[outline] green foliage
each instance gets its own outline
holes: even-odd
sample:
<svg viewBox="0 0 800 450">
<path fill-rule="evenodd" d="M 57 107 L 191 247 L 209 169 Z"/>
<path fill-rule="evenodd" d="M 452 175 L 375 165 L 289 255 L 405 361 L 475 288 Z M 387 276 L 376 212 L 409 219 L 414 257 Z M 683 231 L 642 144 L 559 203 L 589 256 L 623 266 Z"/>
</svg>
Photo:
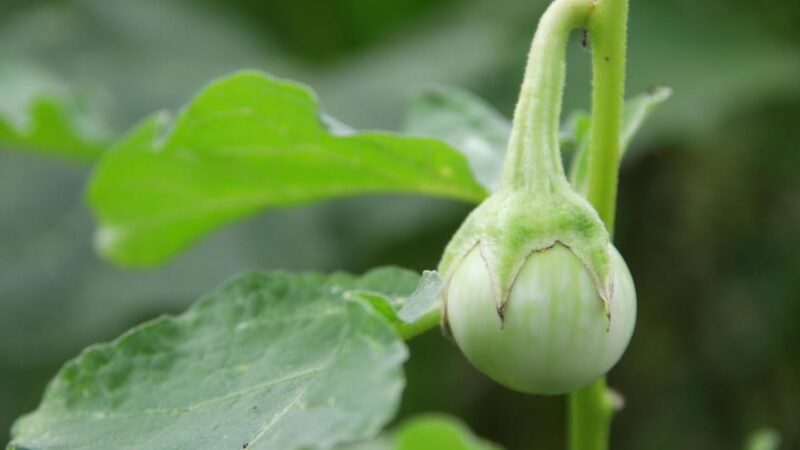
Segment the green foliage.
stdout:
<svg viewBox="0 0 800 450">
<path fill-rule="evenodd" d="M 649 91 L 639 95 L 631 99 L 626 102 L 623 111 L 621 136 L 622 140 L 621 148 L 623 155 L 627 150 L 636 134 L 640 130 L 651 113 L 672 95 L 671 89 L 666 87 L 654 87 Z"/>
<path fill-rule="evenodd" d="M 408 352 L 388 323 L 363 302 L 347 300 L 348 290 L 368 289 L 395 296 L 414 284 L 415 275 L 399 269 L 381 269 L 358 278 L 341 273 L 328 276 L 313 274 L 255 273 L 239 276 L 177 317 L 162 317 L 135 328 L 111 343 L 89 347 L 80 356 L 66 364 L 47 389 L 39 409 L 15 423 L 10 449 L 91 448 L 125 447 L 158 449 L 189 448 L 253 448 L 287 450 L 312 446 L 324 448 L 343 442 L 372 438 L 394 414 L 404 382 L 401 366 Z"/>
<path fill-rule="evenodd" d="M 776 450 L 780 447 L 781 441 L 781 437 L 779 433 L 772 429 L 761 429 L 750 435 L 744 447 L 745 450 Z"/>
<path fill-rule="evenodd" d="M 408 133 L 441 139 L 462 152 L 467 158 L 478 181 L 491 192 L 499 187 L 503 161 L 511 129 L 511 123 L 490 105 L 471 92 L 454 87 L 434 85 L 419 90 L 412 99 L 407 116 L 405 129 Z"/>
<path fill-rule="evenodd" d="M 0 116 L 0 146 L 18 150 L 25 150 L 46 153 L 54 156 L 85 161 L 92 161 L 98 158 L 106 147 L 106 143 L 101 139 L 86 136 L 70 121 L 70 117 L 64 107 L 51 97 L 39 97 L 30 105 L 29 120 L 27 124 L 21 127 L 16 127 L 9 121 L 5 121 Z"/>
<path fill-rule="evenodd" d="M 395 450 L 420 450 L 427 449 L 448 450 L 500 450 L 499 446 L 476 437 L 459 421 L 446 416 L 436 415 L 426 415 L 411 419 L 403 424 L 395 434 Z"/>
<path fill-rule="evenodd" d="M 369 281 L 379 281 L 374 290 L 367 289 L 351 291 L 348 295 L 360 298 L 368 303 L 394 325 L 403 338 L 409 339 L 427 330 L 440 319 L 437 300 L 444 286 L 444 281 L 436 271 L 424 271 L 421 277 L 413 276 L 409 279 L 403 280 L 406 288 L 402 294 L 391 294 L 387 290 L 390 285 L 385 283 L 389 281 L 396 282 L 402 280 L 393 275 L 386 281 L 382 276 L 383 272 L 379 270 L 373 270 Z M 417 286 L 411 295 L 407 297 L 408 287 Z"/>
<path fill-rule="evenodd" d="M 462 89 L 446 86 L 429 86 L 419 91 L 412 100 L 405 129 L 409 133 L 441 139 L 462 152 L 467 158 L 477 180 L 489 191 L 495 191 L 499 186 L 505 154 L 511 127 L 510 122 L 490 105 L 476 95 Z M 576 150 L 570 173 L 573 187 L 580 192 L 584 192 L 588 165 L 587 147 L 591 122 L 588 112 L 576 111 L 569 115 L 562 127 L 559 138 L 563 148 L 572 148 Z M 669 88 L 659 87 L 628 100 L 623 110 L 622 147 L 623 155 L 652 112 L 672 95 Z"/>
<path fill-rule="evenodd" d="M 797 217 L 792 206 L 797 193 L 793 124 L 797 117 L 798 41 L 774 40 L 776 27 L 765 18 L 774 16 L 796 31 L 797 1 L 770 1 L 772 6 L 740 1 L 736 8 L 721 0 L 642 3 L 633 7 L 629 80 L 634 91 L 665 82 L 681 94 L 664 106 L 649 128 L 647 149 L 670 148 L 670 152 L 646 154 L 629 166 L 620 231 L 626 257 L 633 254 L 638 284 L 648 299 L 643 330 L 614 380 L 631 399 L 619 421 L 615 448 L 657 448 L 665 443 L 706 448 L 737 448 L 751 418 L 778 426 L 789 449 L 798 444 L 796 392 L 797 359 L 790 351 L 799 336 L 793 323 L 798 287 L 794 277 Z M 21 14 L 0 14 L 2 50 L 34 58 L 78 85 L 99 83 L 123 105 L 126 122 L 157 108 L 181 104 L 205 81 L 240 67 L 261 67 L 314 85 L 331 109 L 350 123 L 385 128 L 395 125 L 407 87 L 425 79 L 471 87 L 506 112 L 518 91 L 516 62 L 529 41 L 531 21 L 547 1 L 513 0 L 500 11 L 492 1 L 456 2 L 428 13 L 373 34 L 377 21 L 368 20 L 352 0 L 315 0 L 257 7 L 265 12 L 258 20 L 248 0 L 225 2 L 209 14 L 190 2 L 94 0 L 74 2 L 18 2 Z M 62 212 L 82 184 L 80 167 L 11 152 L 0 155 L 4 184 L 2 305 L 2 341 L 0 423 L 38 401 L 39 384 L 68 353 L 156 312 L 173 310 L 221 275 L 239 267 L 367 267 L 377 261 L 403 261 L 423 267 L 440 243 L 431 233 L 445 234 L 460 206 L 444 212 L 421 208 L 382 208 L 383 197 L 334 202 L 307 209 L 272 213 L 224 231 L 173 264 L 147 274 L 117 271 L 91 256 L 88 240 L 90 221 L 80 206 Z M 448 396 L 440 402 L 470 417 L 517 449 L 529 444 L 531 424 L 537 424 L 536 439 L 541 448 L 555 448 L 560 430 L 550 408 L 532 407 L 528 399 L 516 399 L 447 366 L 452 350 L 444 343 L 441 354 L 422 347 L 416 363 L 447 375 L 421 377 L 420 398 Z M 287 48 L 304 48 L 303 42 L 339 50 L 348 57 L 330 65 L 302 59 L 271 44 L 274 38 Z M 570 108 L 584 106 L 587 71 L 570 62 Z M 383 36 L 353 52 L 341 36 Z M 744 119 L 740 115 L 766 103 L 785 110 L 770 115 L 759 109 Z M 689 324 L 693 339 L 675 339 L 670 330 Z M 306 14 L 318 10 L 353 11 L 345 20 L 335 14 Z M 675 385 L 659 394 L 648 387 L 666 380 Z M 712 329 L 694 317 L 715 317 L 718 325 Z M 681 255 L 682 264 L 664 264 L 669 254 Z M 586 53 L 574 46 L 576 60 L 586 60 Z M 271 21 L 292 29 L 288 32 L 270 26 Z M 737 119 L 720 130 L 722 120 Z M 423 199 L 407 198 L 404 206 Z"/>
<path fill-rule="evenodd" d="M 407 323 L 412 323 L 420 318 L 431 308 L 444 286 L 444 281 L 438 273 L 434 271 L 424 271 L 417 288 L 408 300 L 398 312 L 398 318 Z"/>
<path fill-rule="evenodd" d="M 372 442 L 343 447 L 338 450 L 477 450 L 499 450 L 502 448 L 495 444 L 477 437 L 460 421 L 452 417 L 439 414 L 423 414 L 404 421 L 395 431 Z"/>
<path fill-rule="evenodd" d="M 357 194 L 384 192 L 418 193 L 478 202 L 485 194 L 459 155 L 444 143 L 431 139 L 407 137 L 386 133 L 356 133 L 317 111 L 312 94 L 302 86 L 246 71 L 210 84 L 181 114 L 172 128 L 165 132 L 163 115 L 153 115 L 124 137 L 98 165 L 88 195 L 100 223 L 96 241 L 101 252 L 121 265 L 148 266 L 160 263 L 209 231 L 261 210 Z M 508 125 L 501 116 L 475 96 L 452 88 L 436 88 L 419 95 L 410 110 L 408 131 L 442 139 L 466 155 L 478 180 L 489 189 L 495 189 L 500 178 Z M 628 115 L 639 125 L 646 113 Z M 281 126 L 271 120 L 280 111 Z"/>
<path fill-rule="evenodd" d="M 90 97 L 77 95 L 43 70 L 23 63 L 6 63 L 0 67 L 0 144 L 0 149 L 42 153 L 61 158 L 90 162 L 98 158 L 108 144 L 108 140 L 103 129 L 102 122 L 92 109 L 97 107 Z"/>
<path fill-rule="evenodd" d="M 375 132 L 334 134 L 323 124 L 312 95 L 306 88 L 294 83 L 276 80 L 260 73 L 242 72 L 214 82 L 201 92 L 182 112 L 173 127 L 165 132 L 162 115 L 152 116 L 123 138 L 99 163 L 89 188 L 89 199 L 99 222 L 98 247 L 103 254 L 120 264 L 143 266 L 159 263 L 202 235 L 224 224 L 265 209 L 358 194 L 388 192 L 424 194 L 469 201 L 479 201 L 486 193 L 474 180 L 462 156 L 440 141 Z"/>
</svg>

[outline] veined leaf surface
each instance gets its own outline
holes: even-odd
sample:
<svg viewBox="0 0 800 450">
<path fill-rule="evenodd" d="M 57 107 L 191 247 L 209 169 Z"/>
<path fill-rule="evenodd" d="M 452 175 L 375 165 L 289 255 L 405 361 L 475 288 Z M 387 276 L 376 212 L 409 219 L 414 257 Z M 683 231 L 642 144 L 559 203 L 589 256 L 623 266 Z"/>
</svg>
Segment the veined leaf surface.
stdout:
<svg viewBox="0 0 800 450">
<path fill-rule="evenodd" d="M 382 269 L 377 277 L 369 273 L 359 278 L 345 274 L 321 275 L 317 274 L 253 273 L 237 277 L 177 317 L 162 317 L 135 328 L 111 343 L 92 346 L 66 365 L 49 384 L 39 409 L 15 423 L 10 449 L 95 449 L 118 448 L 177 449 L 270 449 L 329 448 L 337 444 L 373 438 L 394 415 L 404 383 L 402 367 L 408 350 L 390 324 L 364 302 L 347 300 L 344 293 L 356 289 L 381 290 L 375 283 L 378 278 L 390 285 L 388 296 L 416 283 L 410 272 L 399 269 Z"/>
</svg>

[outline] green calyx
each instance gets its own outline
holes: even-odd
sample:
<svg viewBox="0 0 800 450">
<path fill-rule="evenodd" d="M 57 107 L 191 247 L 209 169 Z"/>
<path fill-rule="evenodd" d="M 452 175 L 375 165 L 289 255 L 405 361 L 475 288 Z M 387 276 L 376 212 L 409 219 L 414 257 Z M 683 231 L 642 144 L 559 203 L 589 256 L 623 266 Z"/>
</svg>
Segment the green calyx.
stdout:
<svg viewBox="0 0 800 450">
<path fill-rule="evenodd" d="M 592 0 L 556 0 L 542 17 L 532 44 L 525 76 L 514 117 L 501 187 L 470 214 L 446 248 L 438 269 L 448 284 L 458 266 L 471 250 L 478 248 L 492 280 L 494 299 L 499 317 L 504 320 L 504 309 L 518 273 L 531 254 L 562 244 L 573 252 L 586 268 L 604 305 L 606 316 L 611 320 L 609 302 L 613 295 L 614 272 L 610 236 L 597 213 L 587 201 L 572 189 L 564 173 L 559 146 L 558 131 L 565 74 L 565 53 L 570 31 L 584 25 L 595 4 Z M 447 295 L 445 287 L 444 298 L 446 315 Z"/>
<path fill-rule="evenodd" d="M 551 192 L 519 191 L 498 191 L 478 207 L 467 219 L 451 241 L 438 268 L 448 281 L 459 264 L 471 250 L 477 247 L 489 272 L 493 287 L 493 293 L 498 314 L 504 320 L 504 309 L 518 273 L 531 254 L 549 249 L 559 243 L 570 249 L 586 267 L 604 304 L 606 315 L 610 318 L 609 300 L 613 297 L 614 268 L 612 263 L 609 236 L 598 216 L 586 201 L 572 191 L 559 189 Z"/>
</svg>

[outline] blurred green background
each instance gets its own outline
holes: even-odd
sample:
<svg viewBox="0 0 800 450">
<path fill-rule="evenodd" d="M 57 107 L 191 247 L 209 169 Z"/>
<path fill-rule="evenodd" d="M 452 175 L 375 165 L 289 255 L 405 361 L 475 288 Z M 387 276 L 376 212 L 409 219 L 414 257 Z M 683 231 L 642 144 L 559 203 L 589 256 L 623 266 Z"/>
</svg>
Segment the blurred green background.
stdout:
<svg viewBox="0 0 800 450">
<path fill-rule="evenodd" d="M 800 3 L 796 0 L 631 0 L 628 91 L 631 96 L 653 85 L 672 86 L 674 95 L 644 128 L 621 171 L 617 242 L 637 281 L 640 319 L 630 348 L 609 379 L 624 395 L 626 407 L 613 423 L 613 449 L 735 449 L 755 430 L 771 426 L 783 435 L 783 449 L 800 449 L 800 81 Z M 222 1 L 90 0 L 62 1 L 4 0 L 0 5 L 0 114 L 23 114 L 25 94 L 45 87 L 77 93 L 111 136 L 119 134 L 152 110 L 176 109 L 208 81 L 240 68 L 256 68 L 309 84 L 318 92 L 328 112 L 357 128 L 400 129 L 408 96 L 416 85 L 433 81 L 472 89 L 509 116 L 515 101 L 529 41 L 545 0 L 234 0 Z M 161 268 L 127 273 L 98 259 L 92 248 L 92 219 L 82 197 L 90 166 L 14 151 L 0 151 L 0 425 L 2 441 L 15 417 L 35 408 L 46 383 L 62 363 L 88 344 L 111 339 L 134 324 L 165 312 L 179 312 L 199 295 L 244 269 L 341 270 L 360 272 L 382 263 L 421 269 L 434 267 L 444 244 L 470 208 L 464 204 L 405 196 L 358 198 L 265 213 L 217 233 Z M 529 397 L 504 390 L 470 368 L 456 348 L 434 331 L 414 340 L 401 416 L 431 410 L 455 413 L 481 435 L 513 449 L 564 447 L 564 398 Z M 565 110 L 589 107 L 589 53 L 579 47 L 577 38 L 571 49 Z"/>
</svg>

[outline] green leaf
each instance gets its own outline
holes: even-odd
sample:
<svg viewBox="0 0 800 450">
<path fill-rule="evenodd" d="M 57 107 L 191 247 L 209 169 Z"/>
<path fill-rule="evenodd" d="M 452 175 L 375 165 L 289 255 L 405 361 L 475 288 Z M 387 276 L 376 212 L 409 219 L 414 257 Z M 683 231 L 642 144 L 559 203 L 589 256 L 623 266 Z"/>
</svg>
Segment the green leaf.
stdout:
<svg viewBox="0 0 800 450">
<path fill-rule="evenodd" d="M 397 276 L 393 269 L 375 269 L 365 279 L 364 288 L 350 291 L 346 293 L 346 298 L 358 298 L 370 304 L 376 311 L 393 324 L 400 335 L 405 339 L 409 339 L 435 326 L 440 317 L 438 305 L 436 301 L 445 283 L 436 271 L 424 271 L 421 277 L 411 273 L 403 278 Z M 379 290 L 370 290 L 369 285 L 384 286 Z"/>
<path fill-rule="evenodd" d="M 780 434 L 774 430 L 769 428 L 765 428 L 753 432 L 748 438 L 744 447 L 745 450 L 778 450 L 780 447 L 782 439 Z"/>
<path fill-rule="evenodd" d="M 391 435 L 366 443 L 341 447 L 337 450 L 475 450 L 501 450 L 500 446 L 477 437 L 458 419 L 443 414 L 424 414 L 405 421 Z"/>
<path fill-rule="evenodd" d="M 572 136 L 570 146 L 574 149 L 569 170 L 569 179 L 572 186 L 575 190 L 585 197 L 588 189 L 589 151 L 589 143 L 591 120 L 589 113 L 578 111 L 572 114 L 569 127 L 565 131 L 564 135 L 571 132 Z M 623 146 L 620 151 L 624 152 L 626 150 Z M 562 141 L 567 139 L 562 135 Z"/>
<path fill-rule="evenodd" d="M 393 268 L 380 268 L 372 270 L 363 276 L 359 288 L 347 291 L 344 295 L 346 299 L 356 299 L 366 302 L 377 312 L 397 328 L 404 324 L 398 317 L 397 313 L 405 304 L 408 298 L 415 290 L 420 282 L 420 276 L 410 271 L 399 272 Z"/>
<path fill-rule="evenodd" d="M 4 98 L 0 109 L 0 148 L 12 150 L 37 152 L 63 158 L 89 162 L 98 158 L 109 143 L 99 119 L 80 110 L 78 103 L 79 98 L 68 90 L 60 83 L 38 69 L 22 64 L 8 64 L 0 67 L 0 98 Z"/>
<path fill-rule="evenodd" d="M 419 319 L 429 312 L 444 287 L 444 282 L 440 275 L 435 271 L 424 271 L 420 279 L 419 285 L 403 306 L 397 313 L 398 318 L 404 322 L 411 323 Z"/>
<path fill-rule="evenodd" d="M 424 416 L 420 416 L 406 422 L 400 427 L 396 434 L 396 450 L 423 450 L 427 449 L 448 450 L 500 450 L 499 446 L 476 437 L 466 426 L 456 419 L 444 415 L 430 414 Z"/>
<path fill-rule="evenodd" d="M 178 317 L 162 317 L 131 330 L 113 342 L 90 347 L 63 368 L 48 387 L 38 410 L 15 423 L 10 449 L 198 448 L 231 449 L 242 448 L 288 450 L 300 448 L 329 448 L 336 444 L 372 438 L 395 413 L 404 381 L 402 366 L 408 352 L 390 325 L 363 302 L 345 300 L 344 293 L 352 289 L 376 288 L 369 273 L 360 279 L 343 273 L 326 276 L 315 274 L 253 273 L 237 277 Z M 409 272 L 395 269 L 381 271 L 384 281 L 394 273 L 398 279 L 409 279 Z"/>
<path fill-rule="evenodd" d="M 104 140 L 87 136 L 81 133 L 70 120 L 69 116 L 64 107 L 52 98 L 48 97 L 39 97 L 31 104 L 29 113 L 30 117 L 29 123 L 22 127 L 16 127 L 0 117 L 0 147 L 18 150 L 24 150 L 44 153 L 54 156 L 90 162 L 99 158 L 107 144 Z"/>
<path fill-rule="evenodd" d="M 671 89 L 667 87 L 654 87 L 648 92 L 639 95 L 626 101 L 623 111 L 621 136 L 622 142 L 621 149 L 623 153 L 627 150 L 632 140 L 643 125 L 645 121 L 654 110 L 672 95 Z"/>
<path fill-rule="evenodd" d="M 620 160 L 623 158 L 629 147 L 630 143 L 654 109 L 668 99 L 671 95 L 671 89 L 664 87 L 656 87 L 625 102 L 622 119 L 621 148 Z M 578 112 L 573 114 L 568 130 L 573 134 L 572 141 L 576 151 L 574 155 L 570 169 L 570 182 L 575 190 L 585 196 L 588 186 L 588 147 L 590 136 L 591 120 L 589 115 L 584 112 Z"/>
<path fill-rule="evenodd" d="M 565 122 L 560 126 L 559 135 L 559 142 L 562 150 L 570 149 L 574 150 L 579 144 L 583 142 L 589 129 L 590 118 L 589 113 L 581 110 L 577 110 L 570 113 Z"/>
<path fill-rule="evenodd" d="M 171 129 L 165 132 L 163 116 L 153 116 L 137 127 L 102 158 L 90 184 L 89 199 L 99 223 L 97 242 L 102 253 L 121 265 L 147 266 L 159 263 L 211 230 L 264 209 L 367 193 L 412 193 L 479 202 L 487 193 L 474 179 L 463 157 L 444 143 L 435 140 L 375 132 L 334 135 L 323 125 L 313 96 L 307 88 L 291 82 L 277 80 L 257 72 L 241 72 L 211 83 L 184 109 Z"/>
<path fill-rule="evenodd" d="M 408 133 L 441 139 L 460 151 L 466 156 L 477 179 L 488 191 L 494 191 L 499 187 L 504 157 L 510 134 L 511 124 L 506 118 L 486 102 L 471 92 L 458 88 L 439 85 L 431 85 L 418 90 L 412 99 L 407 116 L 405 129 Z"/>
<path fill-rule="evenodd" d="M 337 447 L 336 450 L 394 450 L 395 448 L 394 442 L 391 436 L 385 435 L 372 440 L 348 444 Z"/>
</svg>

